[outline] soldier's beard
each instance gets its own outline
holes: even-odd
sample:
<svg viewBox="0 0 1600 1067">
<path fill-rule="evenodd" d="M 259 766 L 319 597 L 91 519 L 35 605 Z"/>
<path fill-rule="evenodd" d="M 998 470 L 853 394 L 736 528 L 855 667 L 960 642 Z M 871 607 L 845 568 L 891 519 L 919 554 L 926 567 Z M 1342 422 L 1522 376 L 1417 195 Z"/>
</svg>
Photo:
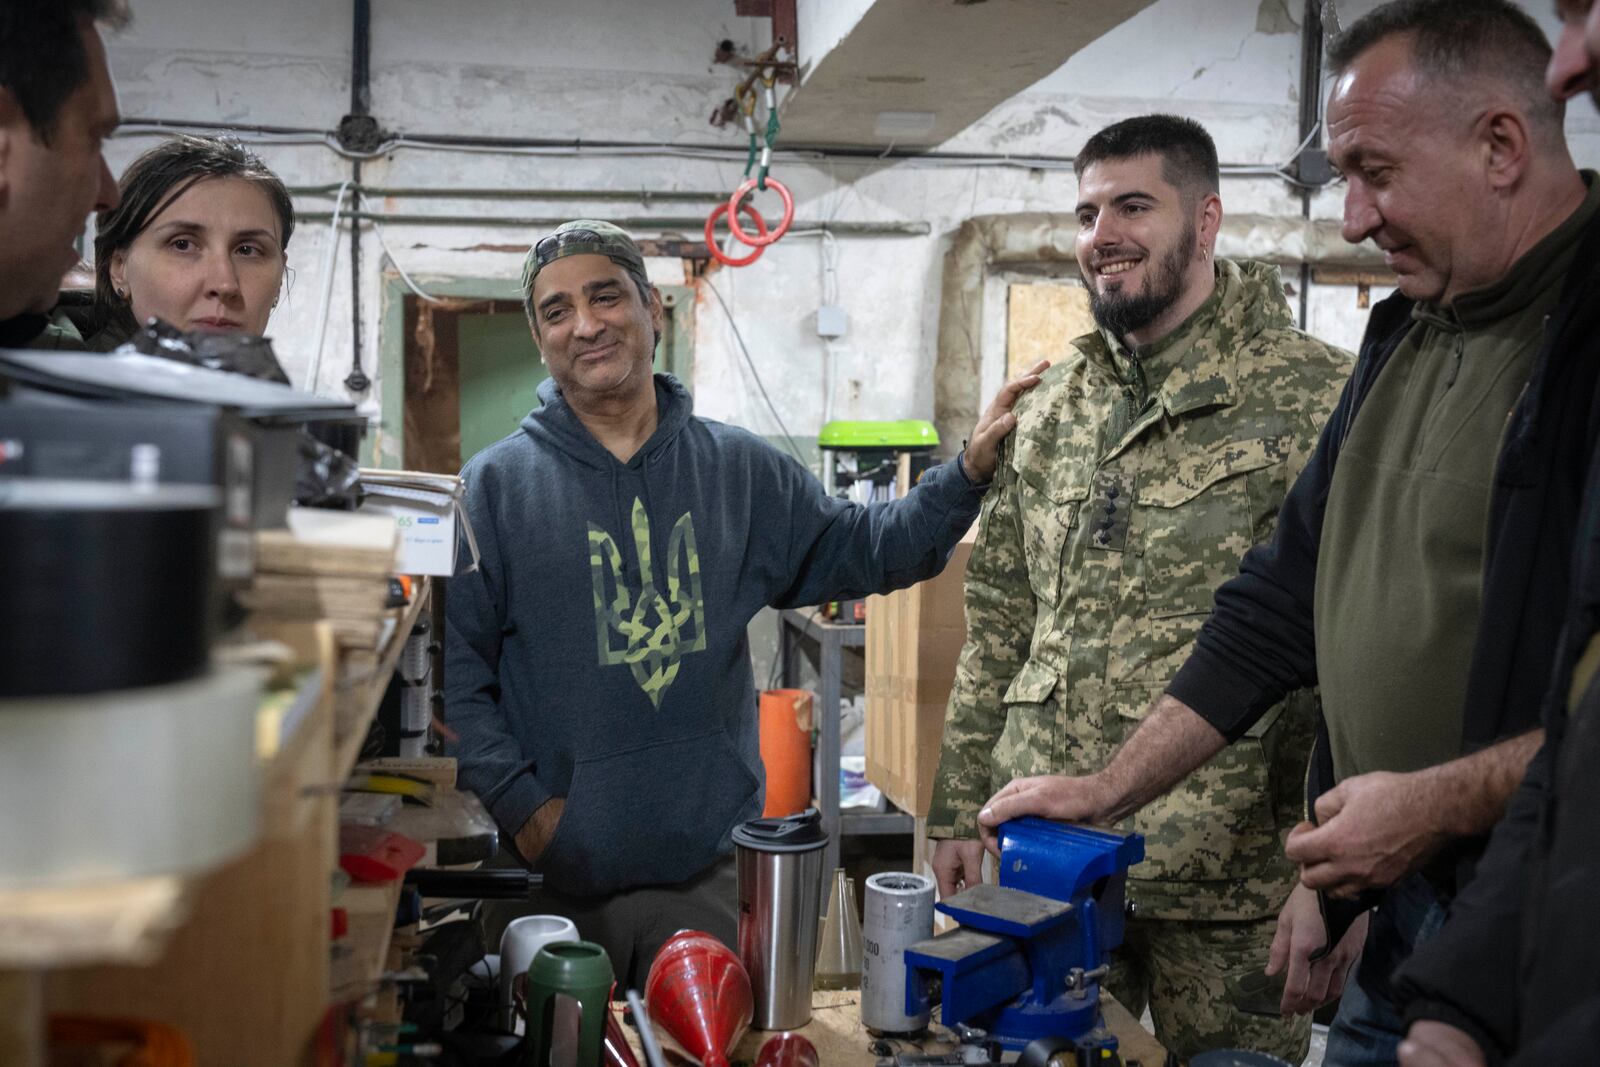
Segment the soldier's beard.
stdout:
<svg viewBox="0 0 1600 1067">
<path fill-rule="evenodd" d="M 1091 280 L 1089 287 L 1091 311 L 1096 323 L 1115 336 L 1121 338 L 1152 323 L 1177 301 L 1182 289 L 1182 276 L 1197 249 L 1197 232 L 1192 222 L 1187 224 L 1177 244 L 1156 263 L 1137 292 L 1129 293 L 1123 291 L 1101 294 Z"/>
</svg>

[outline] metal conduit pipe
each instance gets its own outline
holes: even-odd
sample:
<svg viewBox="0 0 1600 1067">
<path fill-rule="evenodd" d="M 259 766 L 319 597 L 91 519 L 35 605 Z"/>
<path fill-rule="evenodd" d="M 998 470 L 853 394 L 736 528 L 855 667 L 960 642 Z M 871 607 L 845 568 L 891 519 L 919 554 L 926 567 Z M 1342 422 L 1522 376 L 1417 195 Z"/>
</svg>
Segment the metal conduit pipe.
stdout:
<svg viewBox="0 0 1600 1067">
<path fill-rule="evenodd" d="M 370 0 L 354 0 L 352 8 L 352 45 L 351 110 L 343 124 L 359 124 L 361 120 L 370 120 L 370 69 L 371 13 Z M 362 368 L 362 333 L 363 327 L 362 304 L 361 235 L 359 225 L 352 216 L 350 248 L 352 327 L 352 367 L 343 384 L 353 393 L 363 393 L 370 389 L 371 379 Z M 362 165 L 359 159 L 352 163 L 352 184 L 360 188 Z M 359 198 L 353 198 L 352 205 L 359 203 Z"/>
<path fill-rule="evenodd" d="M 530 152 L 560 156 L 613 152 L 699 158 L 743 162 L 745 149 L 720 143 L 521 138 L 446 134 L 402 134 L 371 152 L 350 158 L 373 158 L 403 147 L 444 150 Z M 799 163 L 832 162 L 873 166 L 889 161 L 955 166 L 1004 166 L 1024 169 L 1071 170 L 1075 157 L 1058 155 L 1011 155 L 896 148 L 891 145 L 888 149 L 792 144 L 774 151 L 775 161 Z M 130 117 L 124 120 L 116 136 L 135 136 L 194 131 L 223 132 L 272 138 L 309 138 L 305 143 L 321 144 L 343 155 L 335 131 L 311 128 L 269 126 L 159 118 Z M 1219 169 L 1222 177 L 1293 179 L 1280 163 L 1222 163 Z"/>
<path fill-rule="evenodd" d="M 389 225 L 464 226 L 515 227 L 528 228 L 558 225 L 569 220 L 567 216 L 487 216 L 398 213 L 344 212 L 340 217 Z M 872 236 L 929 236 L 933 230 L 927 222 L 807 222 L 797 219 L 793 226 L 795 230 L 826 230 L 837 235 Z M 704 217 L 662 217 L 614 218 L 607 220 L 627 230 L 683 230 L 698 235 L 704 229 Z M 331 220 L 332 212 L 297 213 L 297 220 L 310 222 Z"/>
<path fill-rule="evenodd" d="M 653 201 L 714 204 L 727 201 L 728 191 L 703 191 L 630 189 L 568 189 L 408 187 L 360 186 L 354 187 L 356 192 L 376 197 L 403 199 L 493 199 L 635 201 L 647 204 Z M 320 185 L 288 187 L 292 196 L 331 197 L 336 195 L 341 187 L 338 182 Z"/>
</svg>

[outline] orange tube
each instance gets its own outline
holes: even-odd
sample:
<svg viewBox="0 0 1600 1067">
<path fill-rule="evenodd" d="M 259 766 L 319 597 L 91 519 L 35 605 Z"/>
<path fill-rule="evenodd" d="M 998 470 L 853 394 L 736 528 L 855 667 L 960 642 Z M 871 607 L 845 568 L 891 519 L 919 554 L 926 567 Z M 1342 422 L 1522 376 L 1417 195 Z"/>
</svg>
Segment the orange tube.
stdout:
<svg viewBox="0 0 1600 1067">
<path fill-rule="evenodd" d="M 766 772 L 766 795 L 763 817 L 776 817 L 799 813 L 811 805 L 811 714 L 813 697 L 809 691 L 793 689 L 776 689 L 762 692 L 760 696 L 760 752 Z"/>
</svg>

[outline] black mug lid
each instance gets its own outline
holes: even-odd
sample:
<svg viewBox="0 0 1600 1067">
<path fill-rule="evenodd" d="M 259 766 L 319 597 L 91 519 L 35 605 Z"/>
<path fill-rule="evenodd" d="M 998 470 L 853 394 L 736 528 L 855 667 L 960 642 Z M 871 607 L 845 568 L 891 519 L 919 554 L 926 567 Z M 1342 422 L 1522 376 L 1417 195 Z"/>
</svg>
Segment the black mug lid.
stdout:
<svg viewBox="0 0 1600 1067">
<path fill-rule="evenodd" d="M 781 817 L 752 819 L 734 828 L 732 839 L 737 846 L 764 852 L 779 853 L 810 851 L 825 846 L 829 838 L 821 826 L 820 813 L 813 807 L 800 813 Z"/>
</svg>

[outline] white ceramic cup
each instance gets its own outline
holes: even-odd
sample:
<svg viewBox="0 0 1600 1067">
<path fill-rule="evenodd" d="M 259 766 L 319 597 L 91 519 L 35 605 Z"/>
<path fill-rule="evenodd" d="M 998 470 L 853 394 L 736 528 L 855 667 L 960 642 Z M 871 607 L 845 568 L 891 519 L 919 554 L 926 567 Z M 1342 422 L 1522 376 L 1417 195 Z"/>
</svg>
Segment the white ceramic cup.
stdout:
<svg viewBox="0 0 1600 1067">
<path fill-rule="evenodd" d="M 534 957 L 540 949 L 551 943 L 580 940 L 577 928 L 569 918 L 552 915 L 533 915 L 514 919 L 505 929 L 500 943 L 499 1004 L 502 1028 L 509 1031 L 523 1032 L 523 1023 L 516 1015 L 513 996 L 513 982 L 516 976 L 526 973 Z"/>
</svg>

